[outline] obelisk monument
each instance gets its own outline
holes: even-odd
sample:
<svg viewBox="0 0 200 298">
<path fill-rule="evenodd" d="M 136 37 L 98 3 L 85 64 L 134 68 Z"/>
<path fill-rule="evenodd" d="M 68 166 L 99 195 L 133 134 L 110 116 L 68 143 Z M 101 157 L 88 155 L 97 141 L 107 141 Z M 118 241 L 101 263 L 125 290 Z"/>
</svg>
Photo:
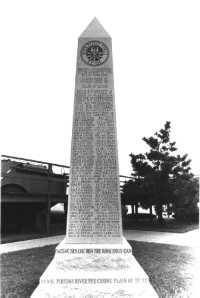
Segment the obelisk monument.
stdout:
<svg viewBox="0 0 200 298">
<path fill-rule="evenodd" d="M 133 256 L 131 247 L 122 234 L 122 226 L 118 162 L 116 119 L 113 74 L 112 49 L 111 38 L 96 18 L 89 25 L 79 38 L 78 45 L 75 90 L 71 151 L 69 195 L 66 238 L 57 246 L 54 258 L 41 277 L 39 285 L 31 296 L 35 298 L 42 297 L 152 297 L 158 297 L 150 284 L 147 275 Z"/>
<path fill-rule="evenodd" d="M 79 38 L 78 45 L 74 108 L 71 153 L 69 198 L 67 228 L 67 234 L 66 239 L 67 243 L 122 243 L 122 225 L 118 162 L 116 118 L 115 107 L 113 73 L 112 49 L 111 38 L 96 18 L 89 25 Z"/>
</svg>

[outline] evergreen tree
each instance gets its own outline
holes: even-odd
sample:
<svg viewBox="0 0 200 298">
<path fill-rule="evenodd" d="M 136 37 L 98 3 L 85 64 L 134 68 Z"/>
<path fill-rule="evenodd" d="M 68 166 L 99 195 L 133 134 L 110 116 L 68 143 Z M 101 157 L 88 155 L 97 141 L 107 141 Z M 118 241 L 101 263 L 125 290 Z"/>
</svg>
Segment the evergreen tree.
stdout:
<svg viewBox="0 0 200 298">
<path fill-rule="evenodd" d="M 160 222 L 163 222 L 162 213 L 163 205 L 166 204 L 175 202 L 177 198 L 176 190 L 177 186 L 177 179 L 181 180 L 186 179 L 188 182 L 191 177 L 190 169 L 189 165 L 191 161 L 186 154 L 182 157 L 174 153 L 177 149 L 175 146 L 177 142 L 170 142 L 170 132 L 171 124 L 167 121 L 164 126 L 164 128 L 157 132 L 152 136 L 148 138 L 144 137 L 143 139 L 150 148 L 149 151 L 144 154 L 130 154 L 132 169 L 133 169 L 132 176 L 134 177 L 134 181 L 130 182 L 124 186 L 124 193 L 140 198 L 140 204 L 145 208 L 155 205 L 156 211 Z M 135 195 L 139 193 L 139 197 Z"/>
</svg>

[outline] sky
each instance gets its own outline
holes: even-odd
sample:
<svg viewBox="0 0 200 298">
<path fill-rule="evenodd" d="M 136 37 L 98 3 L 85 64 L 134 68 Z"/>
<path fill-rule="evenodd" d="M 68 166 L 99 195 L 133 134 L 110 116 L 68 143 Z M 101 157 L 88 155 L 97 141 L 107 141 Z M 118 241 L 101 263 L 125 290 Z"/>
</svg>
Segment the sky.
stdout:
<svg viewBox="0 0 200 298">
<path fill-rule="evenodd" d="M 0 35 L 1 45 L 0 49 L 1 97 L 1 154 L 9 155 L 69 165 L 72 127 L 72 118 L 75 83 L 76 59 L 78 38 L 95 16 L 100 22 L 112 38 L 117 126 L 119 161 L 120 175 L 131 175 L 130 154 L 145 153 L 149 148 L 141 138 L 152 136 L 157 131 L 164 127 L 165 121 L 171 121 L 171 141 L 176 141 L 177 153 L 182 155 L 186 153 L 192 161 L 191 165 L 193 174 L 199 175 L 200 156 L 199 143 L 200 56 L 200 8 L 199 1 L 170 0 L 166 1 L 103 0 L 99 1 L 80 0 L 66 1 L 46 1 L 42 0 L 26 1 L 1 1 L 0 8 Z"/>
</svg>

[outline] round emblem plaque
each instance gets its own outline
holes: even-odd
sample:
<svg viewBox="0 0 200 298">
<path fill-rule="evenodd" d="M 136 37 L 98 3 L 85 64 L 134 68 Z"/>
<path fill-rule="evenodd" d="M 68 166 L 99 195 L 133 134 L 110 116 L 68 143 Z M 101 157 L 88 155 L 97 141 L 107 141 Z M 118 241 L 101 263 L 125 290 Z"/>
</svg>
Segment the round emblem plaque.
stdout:
<svg viewBox="0 0 200 298">
<path fill-rule="evenodd" d="M 96 66 L 101 65 L 106 62 L 109 56 L 109 50 L 105 43 L 104 43 L 100 41 L 93 40 L 86 43 L 85 43 L 81 49 L 80 54 L 83 61 L 87 64 L 92 66 Z"/>
</svg>

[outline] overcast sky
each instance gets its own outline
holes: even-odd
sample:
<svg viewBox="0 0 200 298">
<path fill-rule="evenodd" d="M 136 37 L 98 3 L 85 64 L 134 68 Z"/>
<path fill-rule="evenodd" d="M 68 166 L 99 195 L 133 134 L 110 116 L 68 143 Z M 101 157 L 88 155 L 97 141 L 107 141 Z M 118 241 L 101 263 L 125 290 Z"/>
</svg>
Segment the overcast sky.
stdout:
<svg viewBox="0 0 200 298">
<path fill-rule="evenodd" d="M 116 0 L 86 1 L 77 0 L 69 1 L 26 1 L 1 1 L 0 7 L 1 53 L 1 126 L 2 132 L 1 141 L 1 154 L 11 155 L 70 165 L 70 152 L 77 48 L 78 38 L 95 15 L 112 38 L 113 50 L 114 75 L 120 174 L 131 175 L 130 153 L 143 153 L 149 149 L 141 138 L 151 136 L 158 130 L 163 127 L 166 121 L 171 121 L 171 135 L 172 141 L 176 141 L 179 154 L 187 153 L 192 160 L 191 166 L 194 174 L 199 174 L 200 157 L 199 140 L 200 58 L 200 12 L 199 1 L 153 0 L 141 1 Z"/>
</svg>

